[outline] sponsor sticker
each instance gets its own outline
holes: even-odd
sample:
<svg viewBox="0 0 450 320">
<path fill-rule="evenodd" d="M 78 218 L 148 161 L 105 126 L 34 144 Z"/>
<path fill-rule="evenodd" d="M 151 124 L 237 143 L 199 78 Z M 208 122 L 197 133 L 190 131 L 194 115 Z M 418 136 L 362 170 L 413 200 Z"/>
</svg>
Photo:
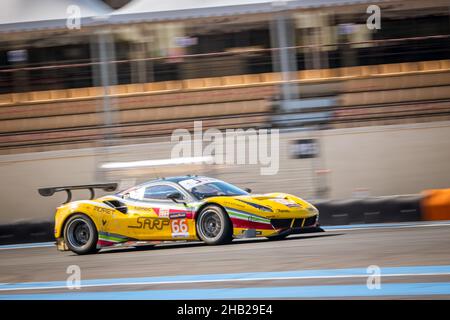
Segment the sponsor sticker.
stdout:
<svg viewBox="0 0 450 320">
<path fill-rule="evenodd" d="M 160 208 L 159 211 L 159 217 L 165 217 L 165 218 L 169 217 L 169 212 L 170 212 L 168 208 Z"/>
<path fill-rule="evenodd" d="M 186 212 L 172 212 L 174 213 L 169 213 L 169 218 L 172 219 L 182 219 L 186 218 Z"/>
<path fill-rule="evenodd" d="M 136 219 L 136 223 L 137 224 L 128 226 L 128 228 L 139 229 L 160 230 L 162 230 L 164 227 L 169 225 L 169 223 L 167 219 L 153 218 L 140 217 Z"/>
<path fill-rule="evenodd" d="M 217 182 L 218 181 L 217 179 L 202 177 L 198 177 L 200 178 L 196 178 L 184 180 L 179 182 L 179 184 L 185 188 L 185 189 L 190 190 L 195 187 L 199 185 L 200 185 L 213 182 Z"/>
<path fill-rule="evenodd" d="M 301 207 L 300 205 L 292 200 L 288 199 L 281 198 L 277 198 L 275 199 L 271 199 L 274 201 L 284 205 L 288 207 Z"/>
<path fill-rule="evenodd" d="M 110 214 L 111 214 L 115 211 L 112 209 L 106 208 L 94 206 L 93 209 L 95 211 L 99 213 Z"/>
</svg>

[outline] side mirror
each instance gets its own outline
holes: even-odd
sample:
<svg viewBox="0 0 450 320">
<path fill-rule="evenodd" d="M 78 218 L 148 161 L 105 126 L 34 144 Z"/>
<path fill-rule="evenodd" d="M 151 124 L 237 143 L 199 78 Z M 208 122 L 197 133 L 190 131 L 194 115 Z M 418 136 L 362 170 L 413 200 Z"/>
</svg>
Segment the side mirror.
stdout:
<svg viewBox="0 0 450 320">
<path fill-rule="evenodd" d="M 166 198 L 169 199 L 170 199 L 175 202 L 178 202 L 178 200 L 182 200 L 184 199 L 183 195 L 179 192 L 175 192 L 168 194 Z"/>
<path fill-rule="evenodd" d="M 245 191 L 249 193 L 250 193 L 253 191 L 249 188 L 244 188 L 244 192 Z"/>
</svg>

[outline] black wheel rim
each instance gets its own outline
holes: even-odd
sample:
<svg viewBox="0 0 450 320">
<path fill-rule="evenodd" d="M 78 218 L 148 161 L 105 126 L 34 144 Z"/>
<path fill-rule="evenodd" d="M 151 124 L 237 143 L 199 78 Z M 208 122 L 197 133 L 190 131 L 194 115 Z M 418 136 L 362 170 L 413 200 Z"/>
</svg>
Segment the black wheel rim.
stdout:
<svg viewBox="0 0 450 320">
<path fill-rule="evenodd" d="M 81 219 L 76 219 L 72 220 L 69 224 L 67 233 L 68 241 L 70 245 L 76 248 L 81 248 L 86 245 L 89 241 L 91 237 L 92 233 L 91 227 L 85 220 L 80 218 Z"/>
<path fill-rule="evenodd" d="M 222 229 L 222 223 L 219 214 L 215 211 L 211 210 L 207 210 L 202 216 L 200 222 L 200 230 L 202 234 L 203 234 L 205 238 L 212 239 L 216 238 L 220 233 Z"/>
</svg>

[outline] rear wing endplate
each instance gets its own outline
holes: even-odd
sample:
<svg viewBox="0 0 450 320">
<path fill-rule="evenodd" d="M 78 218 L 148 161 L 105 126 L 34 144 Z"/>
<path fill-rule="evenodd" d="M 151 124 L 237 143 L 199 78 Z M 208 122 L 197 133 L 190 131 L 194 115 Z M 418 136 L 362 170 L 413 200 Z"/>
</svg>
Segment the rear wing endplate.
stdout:
<svg viewBox="0 0 450 320">
<path fill-rule="evenodd" d="M 52 187 L 42 188 L 38 189 L 39 194 L 46 197 L 51 196 L 56 192 L 65 191 L 67 194 L 67 198 L 64 204 L 70 202 L 72 198 L 72 190 L 79 190 L 86 189 L 90 191 L 90 200 L 94 199 L 95 195 L 95 189 L 102 189 L 103 191 L 110 192 L 117 190 L 118 184 L 116 183 L 105 183 L 103 184 L 96 184 L 84 185 L 68 186 Z"/>
</svg>

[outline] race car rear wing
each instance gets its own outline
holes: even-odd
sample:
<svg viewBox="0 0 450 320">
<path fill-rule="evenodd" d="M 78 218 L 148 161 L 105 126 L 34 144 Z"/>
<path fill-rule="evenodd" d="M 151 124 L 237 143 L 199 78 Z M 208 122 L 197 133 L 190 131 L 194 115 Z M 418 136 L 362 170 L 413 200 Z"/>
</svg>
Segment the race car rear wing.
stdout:
<svg viewBox="0 0 450 320">
<path fill-rule="evenodd" d="M 67 194 L 67 198 L 64 204 L 70 202 L 72 198 L 72 190 L 76 190 L 87 189 L 90 191 L 90 200 L 94 199 L 95 195 L 95 189 L 101 189 L 104 191 L 111 192 L 116 190 L 119 184 L 115 183 L 105 183 L 103 184 L 94 184 L 86 185 L 68 186 L 52 187 L 42 188 L 38 189 L 39 194 L 46 197 L 51 196 L 56 192 L 65 191 Z"/>
</svg>

